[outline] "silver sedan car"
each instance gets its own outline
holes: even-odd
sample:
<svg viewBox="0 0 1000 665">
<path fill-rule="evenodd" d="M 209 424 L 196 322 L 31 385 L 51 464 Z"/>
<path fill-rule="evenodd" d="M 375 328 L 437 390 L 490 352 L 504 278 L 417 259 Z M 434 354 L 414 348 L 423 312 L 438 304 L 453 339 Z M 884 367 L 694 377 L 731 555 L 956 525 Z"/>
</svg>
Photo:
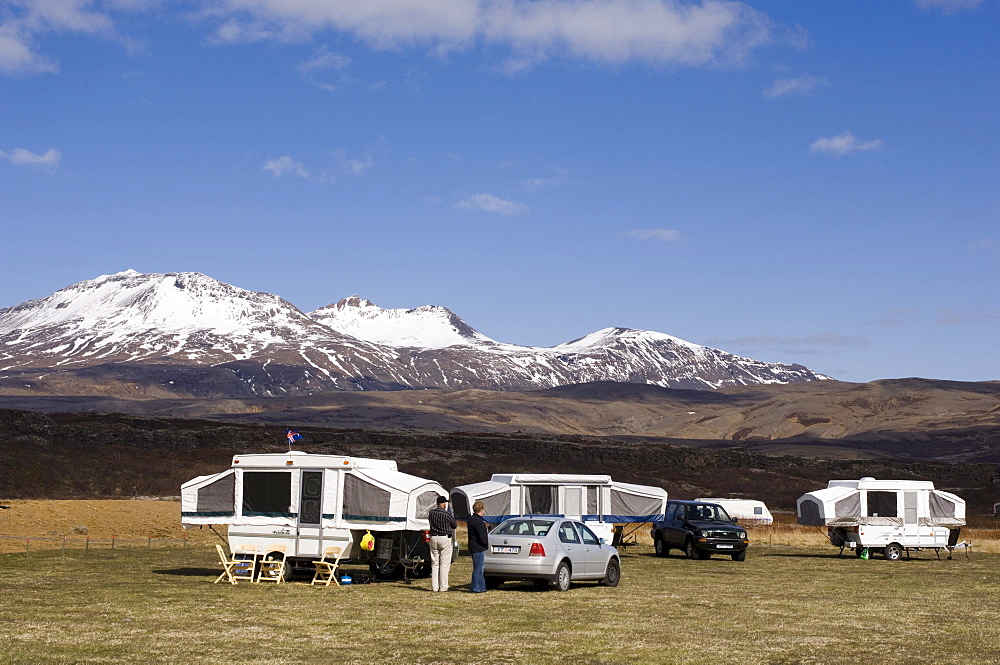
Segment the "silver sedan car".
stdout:
<svg viewBox="0 0 1000 665">
<path fill-rule="evenodd" d="M 489 534 L 489 546 L 485 558 L 485 575 L 487 587 L 496 588 L 505 580 L 533 579 L 537 588 L 546 589 L 551 585 L 561 591 L 568 590 L 572 581 L 593 580 L 610 587 L 617 586 L 620 579 L 620 559 L 617 550 L 596 536 L 586 525 L 573 520 L 557 518 L 516 517 L 504 521 Z"/>
</svg>

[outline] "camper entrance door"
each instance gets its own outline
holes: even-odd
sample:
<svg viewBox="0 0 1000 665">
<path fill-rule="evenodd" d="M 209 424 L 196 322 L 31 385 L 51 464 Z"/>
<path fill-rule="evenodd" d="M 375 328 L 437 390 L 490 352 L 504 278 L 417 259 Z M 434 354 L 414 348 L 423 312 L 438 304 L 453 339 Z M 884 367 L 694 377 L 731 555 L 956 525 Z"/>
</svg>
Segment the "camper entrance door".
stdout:
<svg viewBox="0 0 1000 665">
<path fill-rule="evenodd" d="M 919 535 L 918 512 L 917 504 L 918 502 L 918 495 L 917 491 L 901 491 L 903 502 L 903 510 L 902 514 L 904 518 L 903 533 L 903 541 L 901 544 L 905 547 L 916 547 L 921 545 Z"/>
<path fill-rule="evenodd" d="M 300 485 L 300 494 L 297 541 L 295 551 L 298 556 L 320 556 L 322 547 L 323 534 L 322 523 L 323 471 L 319 470 L 315 471 L 303 470 Z"/>
</svg>

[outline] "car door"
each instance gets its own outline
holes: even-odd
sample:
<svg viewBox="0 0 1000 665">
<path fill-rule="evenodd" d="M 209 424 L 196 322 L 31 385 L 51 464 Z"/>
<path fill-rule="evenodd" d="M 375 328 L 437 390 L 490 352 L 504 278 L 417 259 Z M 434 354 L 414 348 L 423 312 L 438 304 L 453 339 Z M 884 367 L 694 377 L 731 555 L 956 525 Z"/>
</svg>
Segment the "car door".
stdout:
<svg viewBox="0 0 1000 665">
<path fill-rule="evenodd" d="M 581 546 L 584 552 L 585 562 L 584 573 L 590 576 L 603 575 L 606 569 L 608 547 L 602 545 L 597 535 L 585 525 L 581 523 L 576 523 L 575 525 L 580 535 L 581 541 Z"/>
<path fill-rule="evenodd" d="M 685 530 L 684 525 L 686 506 L 682 504 L 673 504 L 668 511 L 665 522 L 664 531 L 664 536 L 666 540 L 673 547 L 680 547 L 684 545 L 685 541 Z"/>
<path fill-rule="evenodd" d="M 557 535 L 562 548 L 568 555 L 571 562 L 572 570 L 572 577 L 575 578 L 585 573 L 586 567 L 586 554 L 579 535 L 572 521 L 563 521 L 558 526 Z"/>
</svg>

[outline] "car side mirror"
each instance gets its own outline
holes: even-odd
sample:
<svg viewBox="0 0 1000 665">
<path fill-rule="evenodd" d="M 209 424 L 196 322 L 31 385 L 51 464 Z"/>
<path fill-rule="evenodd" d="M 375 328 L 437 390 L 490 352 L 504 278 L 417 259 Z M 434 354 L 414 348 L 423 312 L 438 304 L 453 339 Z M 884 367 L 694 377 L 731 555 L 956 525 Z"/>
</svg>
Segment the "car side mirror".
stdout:
<svg viewBox="0 0 1000 665">
<path fill-rule="evenodd" d="M 602 537 L 603 538 L 599 538 L 599 544 L 603 546 L 605 543 L 606 542 L 604 538 Z"/>
</svg>

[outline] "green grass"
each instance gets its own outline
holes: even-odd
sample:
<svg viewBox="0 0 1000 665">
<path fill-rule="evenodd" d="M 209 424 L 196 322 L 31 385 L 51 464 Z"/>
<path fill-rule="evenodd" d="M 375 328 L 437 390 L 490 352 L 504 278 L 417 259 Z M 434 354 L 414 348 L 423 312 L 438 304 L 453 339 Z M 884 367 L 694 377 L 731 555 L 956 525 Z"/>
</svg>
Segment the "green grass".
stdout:
<svg viewBox="0 0 1000 665">
<path fill-rule="evenodd" d="M 615 590 L 581 583 L 566 593 L 533 591 L 529 584 L 511 584 L 482 595 L 466 593 L 472 563 L 464 556 L 452 569 L 453 592 L 431 594 L 428 580 L 324 588 L 305 585 L 212 584 L 219 570 L 213 549 L 193 548 L 169 550 L 127 550 L 60 556 L 59 551 L 0 555 L 0 664 L 123 663 L 238 663 L 242 665 L 309 663 L 490 663 L 621 663 L 754 663 L 790 665 L 800 663 L 1000 663 L 1000 555 L 974 553 L 939 562 L 933 553 L 921 552 L 911 561 L 839 559 L 832 548 L 755 547 L 744 564 L 718 558 L 707 561 L 654 558 L 649 548 L 634 548 L 623 560 L 623 583 Z"/>
</svg>

